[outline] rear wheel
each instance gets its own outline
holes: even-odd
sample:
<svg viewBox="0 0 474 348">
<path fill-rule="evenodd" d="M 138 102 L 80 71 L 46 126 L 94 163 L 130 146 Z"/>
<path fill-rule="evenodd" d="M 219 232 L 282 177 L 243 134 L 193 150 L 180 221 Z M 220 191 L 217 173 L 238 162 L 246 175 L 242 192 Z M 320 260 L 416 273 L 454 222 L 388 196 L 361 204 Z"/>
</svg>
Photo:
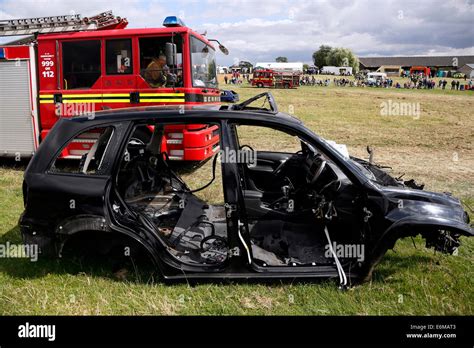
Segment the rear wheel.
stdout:
<svg viewBox="0 0 474 348">
<path fill-rule="evenodd" d="M 257 82 L 257 87 L 259 88 L 263 88 L 263 83 L 259 82 L 258 84 Z"/>
</svg>

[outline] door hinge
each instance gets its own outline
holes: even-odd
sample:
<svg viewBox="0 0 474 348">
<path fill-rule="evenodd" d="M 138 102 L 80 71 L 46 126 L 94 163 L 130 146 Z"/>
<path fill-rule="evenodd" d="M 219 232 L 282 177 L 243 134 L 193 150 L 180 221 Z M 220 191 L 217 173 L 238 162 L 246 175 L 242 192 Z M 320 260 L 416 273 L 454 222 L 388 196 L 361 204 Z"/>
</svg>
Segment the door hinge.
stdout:
<svg viewBox="0 0 474 348">
<path fill-rule="evenodd" d="M 237 206 L 234 204 L 230 204 L 226 203 L 225 202 L 224 207 L 226 210 L 226 214 L 227 218 L 231 218 L 232 216 L 232 212 L 238 211 L 237 210 Z"/>
<path fill-rule="evenodd" d="M 53 96 L 53 102 L 54 104 L 63 103 L 63 97 L 61 93 L 55 93 Z"/>
<path fill-rule="evenodd" d="M 140 96 L 139 92 L 130 92 L 130 103 L 136 104 L 140 102 Z"/>
</svg>

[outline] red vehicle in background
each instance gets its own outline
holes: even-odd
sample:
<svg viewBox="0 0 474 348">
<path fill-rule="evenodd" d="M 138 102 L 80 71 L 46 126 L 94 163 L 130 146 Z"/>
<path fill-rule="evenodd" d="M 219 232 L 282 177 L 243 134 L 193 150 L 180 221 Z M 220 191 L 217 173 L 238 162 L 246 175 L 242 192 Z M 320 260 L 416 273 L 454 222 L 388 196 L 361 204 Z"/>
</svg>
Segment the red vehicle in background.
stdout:
<svg viewBox="0 0 474 348">
<path fill-rule="evenodd" d="M 85 114 L 93 116 L 95 111 L 110 109 L 140 106 L 183 104 L 187 105 L 210 104 L 220 105 L 220 92 L 216 73 L 215 50 L 210 40 L 187 27 L 179 18 L 172 16 L 165 19 L 163 28 L 141 29 L 125 29 L 128 23 L 126 19 L 114 16 L 110 11 L 91 18 L 82 18 L 78 15 L 0 21 L 0 36 L 34 35 L 29 39 L 0 47 L 0 156 L 31 157 L 59 118 Z M 165 128 L 164 150 L 172 160 L 199 161 L 209 158 L 218 150 L 219 137 L 217 126 L 209 127 L 202 125 L 186 125 Z M 62 158 L 80 158 L 90 150 L 96 139 L 95 134 L 91 133 L 86 137 L 62 150 Z M 140 138 L 134 140 L 145 142 L 152 133 L 145 126 Z M 227 49 L 219 43 L 219 47 L 224 54 L 228 54 Z"/>
<path fill-rule="evenodd" d="M 279 88 L 297 88 L 299 85 L 300 77 L 300 73 L 289 71 L 279 71 L 271 69 L 261 69 L 254 71 L 253 77 L 251 81 L 252 86 L 260 87 Z"/>
<path fill-rule="evenodd" d="M 419 75 L 421 74 L 426 77 L 430 77 L 431 72 L 430 68 L 423 66 L 412 66 L 410 69 L 410 75 Z"/>
</svg>

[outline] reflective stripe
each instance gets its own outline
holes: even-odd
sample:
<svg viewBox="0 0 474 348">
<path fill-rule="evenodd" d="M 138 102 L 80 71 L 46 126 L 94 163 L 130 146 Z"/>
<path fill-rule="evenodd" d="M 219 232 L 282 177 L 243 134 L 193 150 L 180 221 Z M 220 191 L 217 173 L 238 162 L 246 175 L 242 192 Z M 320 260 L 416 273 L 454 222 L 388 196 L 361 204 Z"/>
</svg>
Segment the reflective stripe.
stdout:
<svg viewBox="0 0 474 348">
<path fill-rule="evenodd" d="M 151 96 L 168 96 L 184 97 L 185 95 L 185 93 L 140 93 L 140 96 L 150 97 Z"/>
<path fill-rule="evenodd" d="M 173 103 L 198 102 L 210 103 L 211 102 L 220 102 L 220 96 L 212 96 L 197 94 L 175 93 L 139 93 L 139 103 Z M 83 94 L 59 94 L 63 103 L 131 103 L 130 97 L 130 93 L 115 93 L 93 94 Z M 50 104 L 54 103 L 54 94 L 43 94 L 39 96 L 40 104 Z"/>
<path fill-rule="evenodd" d="M 140 99 L 140 103 L 161 102 L 178 103 L 184 103 L 185 101 L 185 99 L 161 99 L 157 98 L 159 99 Z"/>
<path fill-rule="evenodd" d="M 69 99 L 63 99 L 63 101 L 62 102 L 66 104 L 67 103 L 85 103 L 92 102 L 101 103 L 104 101 L 101 99 L 73 99 L 75 100 Z M 127 101 L 128 103 L 128 100 Z"/>
<path fill-rule="evenodd" d="M 102 94 L 62 94 L 62 97 L 65 98 L 72 97 L 70 98 L 81 97 L 102 97 Z"/>
<path fill-rule="evenodd" d="M 102 94 L 103 97 L 128 97 L 131 95 L 128 93 L 119 93 L 115 94 Z"/>
</svg>

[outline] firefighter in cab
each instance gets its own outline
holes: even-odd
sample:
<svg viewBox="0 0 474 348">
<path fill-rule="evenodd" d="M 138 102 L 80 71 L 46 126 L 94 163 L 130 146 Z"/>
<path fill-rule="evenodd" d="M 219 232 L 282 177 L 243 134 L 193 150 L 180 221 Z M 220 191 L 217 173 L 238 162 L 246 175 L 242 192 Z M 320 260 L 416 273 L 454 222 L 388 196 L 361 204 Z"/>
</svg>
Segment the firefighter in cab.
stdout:
<svg viewBox="0 0 474 348">
<path fill-rule="evenodd" d="M 161 53 L 158 57 L 154 57 L 147 67 L 145 71 L 145 80 L 153 87 L 162 87 L 166 86 L 169 74 L 169 68 L 166 61 L 166 56 Z"/>
</svg>

